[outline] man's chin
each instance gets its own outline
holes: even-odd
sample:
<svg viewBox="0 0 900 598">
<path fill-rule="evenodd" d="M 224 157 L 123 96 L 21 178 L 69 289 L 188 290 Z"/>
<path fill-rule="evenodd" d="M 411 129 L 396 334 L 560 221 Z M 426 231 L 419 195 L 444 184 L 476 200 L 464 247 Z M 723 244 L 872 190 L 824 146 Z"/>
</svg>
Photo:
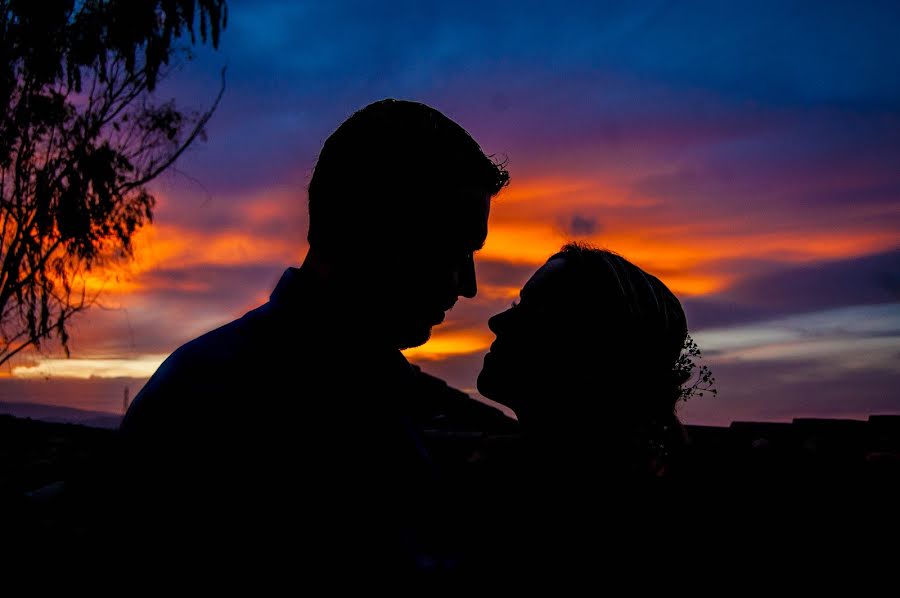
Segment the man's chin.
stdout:
<svg viewBox="0 0 900 598">
<path fill-rule="evenodd" d="M 395 339 L 395 345 L 402 350 L 417 347 L 423 345 L 430 339 L 431 333 L 431 326 L 426 327 L 412 328 L 400 332 Z"/>
</svg>

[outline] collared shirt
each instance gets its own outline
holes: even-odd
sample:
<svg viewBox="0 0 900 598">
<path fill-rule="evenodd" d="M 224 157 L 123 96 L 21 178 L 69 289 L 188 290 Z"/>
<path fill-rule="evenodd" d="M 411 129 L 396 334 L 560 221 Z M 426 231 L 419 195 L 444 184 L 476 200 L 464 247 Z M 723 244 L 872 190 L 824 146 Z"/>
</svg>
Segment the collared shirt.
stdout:
<svg viewBox="0 0 900 598">
<path fill-rule="evenodd" d="M 288 413 L 299 418 L 303 407 L 340 408 L 336 403 L 370 402 L 356 393 L 377 393 L 380 402 L 390 404 L 389 394 L 403 394 L 415 372 L 399 351 L 388 347 L 380 348 L 365 339 L 352 338 L 339 309 L 317 293 L 302 268 L 287 268 L 271 294 L 269 302 L 249 312 L 240 318 L 190 341 L 172 353 L 134 399 L 121 427 L 124 436 L 141 436 L 181 422 L 202 427 L 205 420 L 239 412 L 244 420 L 277 419 Z M 203 429 L 192 431 L 202 435 Z"/>
<path fill-rule="evenodd" d="M 397 505 L 389 508 L 391 515 L 374 511 L 392 505 L 423 503 L 421 494 L 431 482 L 432 467 L 414 425 L 404 412 L 415 371 L 397 349 L 375 349 L 371 343 L 353 343 L 353 338 L 342 338 L 341 313 L 318 297 L 301 268 L 286 269 L 268 302 L 240 318 L 183 345 L 170 356 L 136 396 L 120 428 L 131 495 L 143 513 L 160 513 L 152 519 L 164 528 L 174 512 L 176 521 L 206 521 L 202 528 L 211 528 L 226 511 L 234 529 L 257 530 L 256 517 L 314 527 L 321 541 L 327 535 L 352 539 L 355 528 L 375 525 L 389 535 L 391 526 L 383 523 L 401 515 Z M 364 504 L 359 504 L 361 492 L 367 496 Z"/>
<path fill-rule="evenodd" d="M 269 547 L 276 534 L 293 534 L 289 542 L 319 551 L 318 563 L 369 561 L 391 567 L 416 567 L 441 551 L 440 534 L 433 531 L 448 524 L 445 494 L 421 431 L 455 413 L 475 427 L 492 410 L 412 367 L 398 350 L 353 337 L 337 305 L 318 293 L 303 268 L 287 268 L 265 305 L 180 347 L 164 363 L 135 398 L 121 427 L 129 492 L 122 502 L 136 505 L 129 522 L 140 522 L 145 537 L 181 536 L 187 528 L 206 548 L 243 554 L 250 545 Z"/>
</svg>

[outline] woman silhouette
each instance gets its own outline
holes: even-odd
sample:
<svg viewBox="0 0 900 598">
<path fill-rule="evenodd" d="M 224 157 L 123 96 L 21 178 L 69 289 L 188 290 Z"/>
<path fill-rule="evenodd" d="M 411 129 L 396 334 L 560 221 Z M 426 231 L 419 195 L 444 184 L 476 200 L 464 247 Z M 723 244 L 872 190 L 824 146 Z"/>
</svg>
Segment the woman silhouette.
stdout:
<svg viewBox="0 0 900 598">
<path fill-rule="evenodd" d="M 520 301 L 487 322 L 497 339 L 484 359 L 484 366 L 478 378 L 478 389 L 484 396 L 515 409 L 524 437 L 540 461 L 532 466 L 549 465 L 552 471 L 587 466 L 597 469 L 601 463 L 606 474 L 633 476 L 661 476 L 669 473 L 685 438 L 675 410 L 687 374 L 677 367 L 687 333 L 687 321 L 679 300 L 659 279 L 612 252 L 572 243 L 553 256 L 524 285 Z"/>
<path fill-rule="evenodd" d="M 482 539 L 473 551 L 483 567 L 517 573 L 544 567 L 571 569 L 578 559 L 597 557 L 591 546 L 602 540 L 605 554 L 628 560 L 647 558 L 645 543 L 657 541 L 674 530 L 670 525 L 678 460 L 687 440 L 675 411 L 692 366 L 682 356 L 687 336 L 686 317 L 678 299 L 659 279 L 612 252 L 570 243 L 546 262 L 522 288 L 519 302 L 488 320 L 496 336 L 477 381 L 482 395 L 512 408 L 518 416 L 521 435 L 519 443 L 498 442 L 491 448 L 477 487 L 489 508 L 472 519 Z"/>
<path fill-rule="evenodd" d="M 686 318 L 678 299 L 659 279 L 612 252 L 570 243 L 546 262 L 522 288 L 520 301 L 488 321 L 496 337 L 477 381 L 481 394 L 510 407 L 516 412 L 530 455 L 529 469 L 551 475 L 587 467 L 611 475 L 638 479 L 668 476 L 684 443 L 684 433 L 675 411 L 687 374 L 678 364 L 687 334 Z"/>
</svg>

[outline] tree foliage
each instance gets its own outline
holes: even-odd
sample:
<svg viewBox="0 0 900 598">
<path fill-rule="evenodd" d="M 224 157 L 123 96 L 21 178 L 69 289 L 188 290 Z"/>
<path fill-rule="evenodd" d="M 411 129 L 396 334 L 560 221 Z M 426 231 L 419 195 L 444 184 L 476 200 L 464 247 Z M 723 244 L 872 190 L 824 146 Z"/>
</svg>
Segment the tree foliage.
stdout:
<svg viewBox="0 0 900 598">
<path fill-rule="evenodd" d="M 172 101 L 159 101 L 152 92 L 174 56 L 187 55 L 197 36 L 216 47 L 227 19 L 224 0 L 0 0 L 0 257 L 0 365 L 25 348 L 56 336 L 68 354 L 67 322 L 96 298 L 86 284 L 87 273 L 110 260 L 132 257 L 132 238 L 139 228 L 152 220 L 155 199 L 146 185 L 167 169 L 202 133 L 222 93 L 207 112 L 183 114 Z"/>
</svg>

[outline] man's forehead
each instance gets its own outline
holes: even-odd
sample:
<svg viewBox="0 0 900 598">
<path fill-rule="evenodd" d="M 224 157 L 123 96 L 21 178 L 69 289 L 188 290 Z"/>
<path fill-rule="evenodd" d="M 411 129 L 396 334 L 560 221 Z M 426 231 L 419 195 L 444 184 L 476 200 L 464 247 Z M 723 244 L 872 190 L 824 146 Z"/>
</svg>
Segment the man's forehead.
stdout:
<svg viewBox="0 0 900 598">
<path fill-rule="evenodd" d="M 452 204 L 451 210 L 454 214 L 451 220 L 456 222 L 454 234 L 461 241 L 479 248 L 484 244 L 488 231 L 488 221 L 490 209 L 490 195 L 484 192 L 477 196 L 470 194 L 460 198 Z"/>
<path fill-rule="evenodd" d="M 461 250 L 474 251 L 482 247 L 488 234 L 488 219 L 490 208 L 490 196 L 483 192 L 478 197 L 460 192 L 452 197 L 435 197 L 424 199 L 419 206 L 418 214 L 406 214 L 406 222 L 401 229 L 404 237 L 427 246 L 448 247 L 455 251 Z"/>
<path fill-rule="evenodd" d="M 465 227 L 460 227 L 448 235 L 433 240 L 440 244 L 450 246 L 455 250 L 477 251 L 482 249 L 487 239 L 487 231 L 486 227 L 469 226 Z"/>
</svg>

